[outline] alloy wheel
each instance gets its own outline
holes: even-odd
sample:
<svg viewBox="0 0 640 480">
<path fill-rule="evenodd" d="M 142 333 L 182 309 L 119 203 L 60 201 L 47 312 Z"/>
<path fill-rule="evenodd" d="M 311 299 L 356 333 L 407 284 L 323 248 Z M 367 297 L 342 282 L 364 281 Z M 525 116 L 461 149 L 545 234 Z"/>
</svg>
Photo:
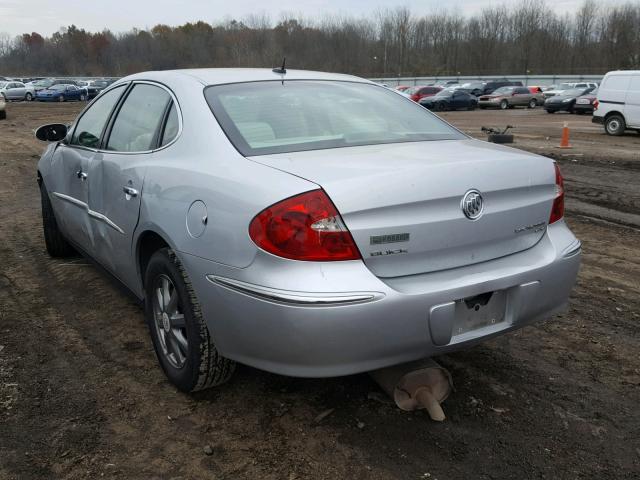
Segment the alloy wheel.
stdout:
<svg viewBox="0 0 640 480">
<path fill-rule="evenodd" d="M 189 346 L 187 336 L 185 319 L 179 294 L 172 281 L 167 275 L 159 275 L 154 282 L 153 295 L 153 311 L 155 323 L 155 330 L 163 353 L 168 362 L 174 367 L 178 369 L 182 368 L 186 361 Z"/>
</svg>

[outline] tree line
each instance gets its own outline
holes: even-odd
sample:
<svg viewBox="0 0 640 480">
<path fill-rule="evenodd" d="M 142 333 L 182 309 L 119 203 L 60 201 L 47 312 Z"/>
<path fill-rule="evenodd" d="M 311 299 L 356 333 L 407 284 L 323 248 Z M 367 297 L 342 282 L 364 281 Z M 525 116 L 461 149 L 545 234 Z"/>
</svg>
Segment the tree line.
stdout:
<svg viewBox="0 0 640 480">
<path fill-rule="evenodd" d="M 121 76 L 139 71 L 199 67 L 272 67 L 280 64 L 285 56 L 289 67 L 348 73 L 371 77 L 381 76 L 551 74 L 599 74 L 610 70 L 640 68 L 640 1 L 604 6 L 594 0 L 587 0 L 572 14 L 558 14 L 543 0 L 523 0 L 514 6 L 490 6 L 471 16 L 456 10 L 443 10 L 422 16 L 414 15 L 410 9 L 403 7 L 378 11 L 365 18 L 334 16 L 310 19 L 284 15 L 275 23 L 267 14 L 250 15 L 242 19 L 212 24 L 201 21 L 177 26 L 159 25 L 147 30 L 136 29 L 123 33 L 89 32 L 72 24 L 47 38 L 35 32 L 12 38 L 6 34 L 0 34 L 0 74 L 19 76 L 36 75 Z"/>
</svg>

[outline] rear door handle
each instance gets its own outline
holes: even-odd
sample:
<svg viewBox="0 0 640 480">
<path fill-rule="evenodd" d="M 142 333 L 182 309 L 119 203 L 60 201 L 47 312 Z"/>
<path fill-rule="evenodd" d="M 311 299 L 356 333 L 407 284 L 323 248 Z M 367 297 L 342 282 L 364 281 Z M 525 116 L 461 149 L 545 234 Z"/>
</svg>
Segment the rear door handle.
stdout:
<svg viewBox="0 0 640 480">
<path fill-rule="evenodd" d="M 139 193 L 138 190 L 135 189 L 131 187 L 125 186 L 123 186 L 123 190 L 125 194 L 131 197 L 137 197 Z"/>
<path fill-rule="evenodd" d="M 77 178 L 83 180 L 83 181 L 87 179 L 88 177 L 87 173 L 86 173 L 81 170 L 80 170 L 76 172 L 76 174 Z"/>
</svg>

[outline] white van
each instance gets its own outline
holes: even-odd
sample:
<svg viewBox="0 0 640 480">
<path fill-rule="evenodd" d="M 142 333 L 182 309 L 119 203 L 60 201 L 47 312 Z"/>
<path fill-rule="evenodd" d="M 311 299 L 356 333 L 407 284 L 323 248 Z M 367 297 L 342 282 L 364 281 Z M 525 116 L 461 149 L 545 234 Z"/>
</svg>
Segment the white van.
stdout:
<svg viewBox="0 0 640 480">
<path fill-rule="evenodd" d="M 606 133 L 610 135 L 622 135 L 626 129 L 634 129 L 640 133 L 640 70 L 634 71 L 615 71 L 607 73 L 602 82 L 597 94 L 597 99 L 594 103 L 593 122 L 604 125 Z"/>
</svg>

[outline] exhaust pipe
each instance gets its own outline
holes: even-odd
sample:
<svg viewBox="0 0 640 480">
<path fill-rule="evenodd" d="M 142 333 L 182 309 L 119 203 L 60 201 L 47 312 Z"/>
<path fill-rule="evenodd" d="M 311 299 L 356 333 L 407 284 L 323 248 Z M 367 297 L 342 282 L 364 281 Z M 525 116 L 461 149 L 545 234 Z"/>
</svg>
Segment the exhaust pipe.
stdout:
<svg viewBox="0 0 640 480">
<path fill-rule="evenodd" d="M 436 421 L 443 421 L 446 417 L 440 404 L 448 397 L 453 387 L 452 379 L 450 373 L 432 359 L 429 358 L 372 371 L 370 375 L 393 400 L 400 409 L 407 411 L 426 409 L 432 419 Z"/>
</svg>

